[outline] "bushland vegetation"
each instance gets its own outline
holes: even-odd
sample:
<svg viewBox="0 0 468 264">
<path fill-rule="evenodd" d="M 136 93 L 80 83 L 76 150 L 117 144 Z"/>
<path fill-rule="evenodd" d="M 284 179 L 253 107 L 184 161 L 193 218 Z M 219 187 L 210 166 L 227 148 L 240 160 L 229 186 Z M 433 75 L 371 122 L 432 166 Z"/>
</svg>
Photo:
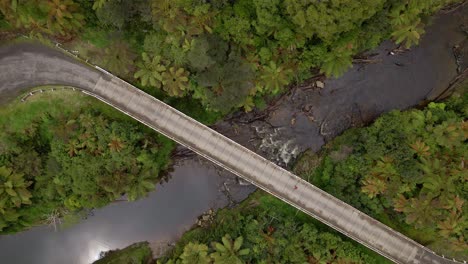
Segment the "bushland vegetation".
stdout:
<svg viewBox="0 0 468 264">
<path fill-rule="evenodd" d="M 391 0 L 368 0 L 362 1 L 338 0 L 332 1 L 274 0 L 270 1 L 260 0 L 215 1 L 195 0 L 0 0 L 1 27 L 31 35 L 47 35 L 66 44 L 85 58 L 138 85 L 148 91 L 175 98 L 186 97 L 198 99 L 199 103 L 192 108 L 200 107 L 209 111 L 202 114 L 211 120 L 217 115 L 211 112 L 224 114 L 241 107 L 248 111 L 261 103 L 264 99 L 282 92 L 288 84 L 306 79 L 319 71 L 329 76 L 339 76 L 352 66 L 353 56 L 360 52 L 374 48 L 383 40 L 392 39 L 406 49 L 418 43 L 431 16 L 444 6 L 461 0 L 415 0 L 411 1 Z"/>
<path fill-rule="evenodd" d="M 466 163 L 468 155 L 468 96 L 466 88 L 445 102 L 431 103 L 425 108 L 406 111 L 395 111 L 383 115 L 368 127 L 351 129 L 328 144 L 320 154 L 307 153 L 299 161 L 295 168 L 298 174 L 338 198 L 348 203 L 390 226 L 426 245 L 431 247 L 439 253 L 464 259 L 468 256 L 468 226 L 467 211 L 468 169 Z"/>
<path fill-rule="evenodd" d="M 175 143 L 92 98 L 86 97 L 75 92 L 61 91 L 35 95 L 25 102 L 16 101 L 0 109 L 0 232 L 5 233 L 16 232 L 37 224 L 58 224 L 63 217 L 73 219 L 77 212 L 103 206 L 117 199 L 134 200 L 155 189 L 156 184 L 169 164 L 169 158 Z"/>
</svg>

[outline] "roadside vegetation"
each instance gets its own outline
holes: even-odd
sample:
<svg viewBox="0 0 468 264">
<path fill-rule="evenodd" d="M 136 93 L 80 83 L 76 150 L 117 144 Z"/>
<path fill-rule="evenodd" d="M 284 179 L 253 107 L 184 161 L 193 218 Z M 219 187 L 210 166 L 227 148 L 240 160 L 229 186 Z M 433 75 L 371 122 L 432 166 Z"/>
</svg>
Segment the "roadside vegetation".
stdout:
<svg viewBox="0 0 468 264">
<path fill-rule="evenodd" d="M 161 173 L 168 167 L 170 154 L 174 146 L 173 142 L 106 105 L 79 93 L 65 90 L 34 95 L 25 102 L 16 101 L 0 108 L 0 233 L 9 233 L 19 231 L 38 224 L 58 224 L 62 217 L 73 219 L 77 212 L 103 206 L 117 199 L 134 200 L 155 189 L 155 184 L 161 177 Z"/>
<path fill-rule="evenodd" d="M 431 16 L 444 5 L 460 2 L 460 0 L 422 0 L 406 1 L 396 0 L 336 1 L 258 0 L 218 1 L 190 0 L 100 0 L 90 1 L 68 0 L 0 0 L 0 10 L 2 15 L 0 26 L 14 32 L 41 38 L 47 36 L 64 44 L 70 50 L 77 51 L 80 56 L 140 86 L 148 92 L 165 97 L 179 98 L 184 97 L 197 99 L 191 110 L 196 112 L 192 116 L 211 120 L 242 107 L 248 112 L 255 106 L 263 105 L 265 99 L 283 92 L 288 84 L 304 80 L 319 72 L 331 76 L 339 76 L 352 66 L 354 55 L 373 48 L 385 39 L 392 39 L 403 47 L 408 48 L 418 43 Z M 206 110 L 201 112 L 197 108 Z"/>
<path fill-rule="evenodd" d="M 384 259 L 360 245 L 340 235 L 314 219 L 268 194 L 259 191 L 234 209 L 224 209 L 218 212 L 214 221 L 209 228 L 198 228 L 186 233 L 171 252 L 165 257 L 160 259 L 157 263 L 240 263 L 376 263 L 387 263 Z M 202 262 L 201 256 L 205 256 Z"/>
</svg>

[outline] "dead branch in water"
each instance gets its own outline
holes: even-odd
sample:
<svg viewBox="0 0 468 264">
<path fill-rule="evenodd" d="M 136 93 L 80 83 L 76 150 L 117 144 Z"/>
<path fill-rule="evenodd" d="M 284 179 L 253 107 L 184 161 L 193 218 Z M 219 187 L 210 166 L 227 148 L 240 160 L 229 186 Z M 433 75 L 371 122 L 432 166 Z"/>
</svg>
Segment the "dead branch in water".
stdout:
<svg viewBox="0 0 468 264">
<path fill-rule="evenodd" d="M 183 159 L 192 157 L 196 155 L 193 151 L 189 149 L 184 147 L 185 148 L 179 147 L 181 148 L 178 148 L 172 153 L 171 158 L 176 159 Z"/>
<path fill-rule="evenodd" d="M 367 59 L 355 58 L 357 59 L 353 59 L 353 64 L 371 64 L 378 63 L 382 61 L 381 59 Z"/>
<path fill-rule="evenodd" d="M 449 5 L 441 10 L 441 13 L 446 14 L 453 12 L 464 6 L 468 3 L 468 0 L 466 0 L 460 3 L 456 3 Z"/>
<path fill-rule="evenodd" d="M 432 100 L 430 101 L 435 101 L 443 99 L 450 95 L 450 94 L 458 85 L 462 83 L 467 79 L 468 75 L 468 68 L 467 68 L 454 78 L 449 84 L 446 89 L 445 89 L 436 97 Z M 426 102 L 429 100 L 426 95 Z"/>
</svg>

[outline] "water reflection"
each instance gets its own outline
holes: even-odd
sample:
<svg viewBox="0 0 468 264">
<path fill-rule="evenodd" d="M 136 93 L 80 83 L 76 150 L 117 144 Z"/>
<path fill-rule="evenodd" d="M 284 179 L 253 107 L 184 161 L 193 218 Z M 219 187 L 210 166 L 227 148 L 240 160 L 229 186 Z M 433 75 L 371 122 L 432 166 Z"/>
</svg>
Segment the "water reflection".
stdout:
<svg viewBox="0 0 468 264">
<path fill-rule="evenodd" d="M 94 240 L 90 239 L 88 243 L 88 249 L 89 247 L 86 263 L 91 263 L 99 259 L 101 255 L 102 252 L 108 251 L 115 248 L 116 247 L 111 246 L 107 243 L 98 240 Z"/>
</svg>

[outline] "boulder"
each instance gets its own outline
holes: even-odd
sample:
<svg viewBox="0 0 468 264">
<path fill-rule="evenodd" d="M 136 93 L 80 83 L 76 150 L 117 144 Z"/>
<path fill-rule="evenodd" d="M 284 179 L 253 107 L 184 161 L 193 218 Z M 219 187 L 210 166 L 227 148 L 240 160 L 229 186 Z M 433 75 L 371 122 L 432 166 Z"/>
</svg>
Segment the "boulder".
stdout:
<svg viewBox="0 0 468 264">
<path fill-rule="evenodd" d="M 322 81 L 316 81 L 315 84 L 316 87 L 322 89 L 326 86 L 325 85 Z"/>
</svg>

